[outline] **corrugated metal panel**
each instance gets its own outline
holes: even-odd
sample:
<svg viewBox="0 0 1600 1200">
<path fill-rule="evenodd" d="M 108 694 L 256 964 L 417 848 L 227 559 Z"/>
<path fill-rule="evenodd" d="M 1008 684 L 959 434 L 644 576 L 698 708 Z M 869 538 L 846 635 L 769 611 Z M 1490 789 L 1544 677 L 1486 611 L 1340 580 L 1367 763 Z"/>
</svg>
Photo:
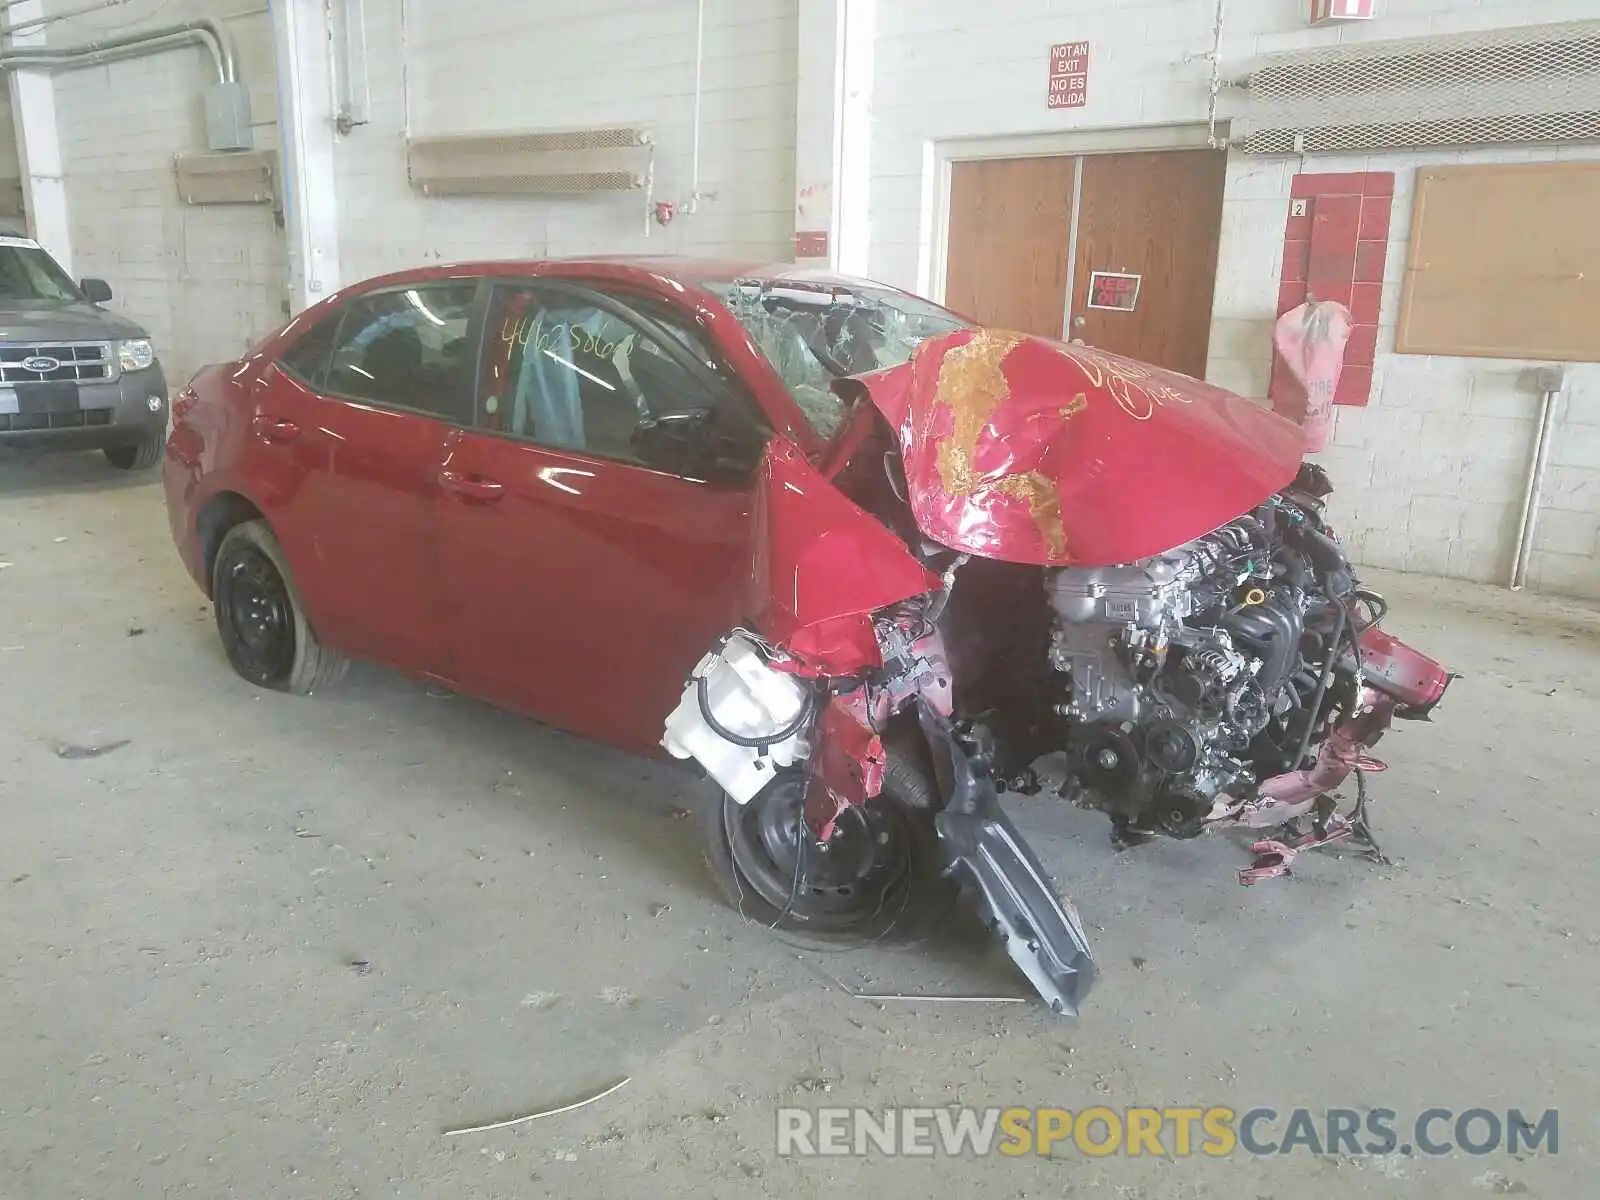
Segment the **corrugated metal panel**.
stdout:
<svg viewBox="0 0 1600 1200">
<path fill-rule="evenodd" d="M 1600 141 L 1600 20 L 1442 36 L 1357 43 L 1263 59 L 1238 86 L 1245 90 L 1232 121 L 1233 144 L 1247 153 L 1286 154 L 1299 152 L 1421 148 L 1498 143 Z"/>
<path fill-rule="evenodd" d="M 636 127 L 600 127 L 584 129 L 486 133 L 411 139 L 408 144 L 408 164 L 412 185 L 426 195 L 583 195 L 635 190 L 648 186 L 653 149 L 649 131 Z"/>
</svg>

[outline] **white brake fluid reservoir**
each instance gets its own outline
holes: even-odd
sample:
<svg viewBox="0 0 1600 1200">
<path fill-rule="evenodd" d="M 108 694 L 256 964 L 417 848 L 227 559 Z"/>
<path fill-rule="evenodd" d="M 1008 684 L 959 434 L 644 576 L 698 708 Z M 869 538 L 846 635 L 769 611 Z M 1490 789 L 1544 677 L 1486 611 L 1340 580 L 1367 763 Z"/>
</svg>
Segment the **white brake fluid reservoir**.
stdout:
<svg viewBox="0 0 1600 1200">
<path fill-rule="evenodd" d="M 699 695 L 700 679 L 706 680 L 706 708 L 719 726 L 740 737 L 755 739 L 778 733 L 793 724 L 807 702 L 807 691 L 797 678 L 769 666 L 759 649 L 748 637 L 735 632 L 721 649 L 708 654 L 696 667 L 675 710 L 668 717 L 661 745 L 677 758 L 695 760 L 737 803 L 747 803 L 782 769 L 804 758 L 809 751 L 804 728 L 764 748 L 742 746 L 721 735 L 705 718 Z"/>
</svg>

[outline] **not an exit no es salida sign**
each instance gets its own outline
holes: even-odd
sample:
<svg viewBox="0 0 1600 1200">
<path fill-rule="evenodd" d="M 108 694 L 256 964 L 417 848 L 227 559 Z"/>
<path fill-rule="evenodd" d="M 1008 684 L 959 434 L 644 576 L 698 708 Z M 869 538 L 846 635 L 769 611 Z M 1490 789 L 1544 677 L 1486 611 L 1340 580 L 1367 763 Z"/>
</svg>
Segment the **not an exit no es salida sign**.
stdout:
<svg viewBox="0 0 1600 1200">
<path fill-rule="evenodd" d="M 1076 108 L 1085 107 L 1087 100 L 1087 84 L 1090 48 L 1087 41 L 1053 44 L 1050 54 L 1050 73 L 1047 105 L 1049 109 Z"/>
</svg>

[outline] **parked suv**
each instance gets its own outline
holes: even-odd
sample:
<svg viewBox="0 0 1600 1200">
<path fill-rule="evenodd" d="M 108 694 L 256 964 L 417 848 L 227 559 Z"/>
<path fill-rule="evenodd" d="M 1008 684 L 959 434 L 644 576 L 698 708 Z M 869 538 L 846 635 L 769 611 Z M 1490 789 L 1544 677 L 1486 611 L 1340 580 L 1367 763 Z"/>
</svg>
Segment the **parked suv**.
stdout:
<svg viewBox="0 0 1600 1200">
<path fill-rule="evenodd" d="M 0 445 L 47 449 L 102 449 L 110 464 L 123 470 L 150 468 L 160 460 L 167 427 L 168 396 L 165 378 L 145 330 L 100 307 L 113 296 L 105 280 L 86 279 L 77 285 L 36 241 L 0 230 Z"/>
</svg>

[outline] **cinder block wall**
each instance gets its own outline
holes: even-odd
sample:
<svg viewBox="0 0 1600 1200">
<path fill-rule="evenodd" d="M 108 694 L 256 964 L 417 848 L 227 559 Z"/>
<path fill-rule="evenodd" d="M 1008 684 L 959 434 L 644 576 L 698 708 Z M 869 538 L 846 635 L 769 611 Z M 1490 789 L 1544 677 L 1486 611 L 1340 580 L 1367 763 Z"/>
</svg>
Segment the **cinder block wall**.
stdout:
<svg viewBox="0 0 1600 1200">
<path fill-rule="evenodd" d="M 202 364 L 234 356 L 283 321 L 286 292 L 285 236 L 266 205 L 190 207 L 178 202 L 173 169 L 173 156 L 206 149 L 203 94 L 214 78 L 210 57 L 198 46 L 57 75 L 56 102 L 76 274 L 105 277 L 117 293 L 111 306 L 148 328 L 175 387 Z M 88 42 L 102 35 L 200 17 L 222 19 L 238 41 L 241 77 L 250 86 L 256 148 L 277 147 L 277 99 L 271 27 L 265 6 L 216 0 L 134 0 L 128 4 L 55 24 L 47 33 L 52 49 Z M 56 0 L 53 12 L 84 7 L 75 0 Z"/>
<path fill-rule="evenodd" d="M 422 197 L 407 184 L 405 131 L 420 136 L 509 129 L 556 128 L 621 123 L 648 125 L 656 138 L 654 198 L 679 203 L 692 191 L 696 10 L 694 0 L 672 0 L 646 5 L 619 0 L 586 0 L 581 4 L 529 4 L 513 0 L 456 0 L 408 5 L 411 26 L 402 31 L 399 2 L 366 4 L 371 121 L 342 140 L 337 151 L 341 260 L 347 281 L 422 261 L 612 253 L 715 254 L 766 260 L 792 255 L 798 0 L 711 0 L 706 9 L 701 189 L 716 196 L 664 228 L 648 221 L 645 192 L 566 199 Z"/>
<path fill-rule="evenodd" d="M 1394 332 L 1417 167 L 1446 162 L 1507 162 L 1600 156 L 1594 149 L 1508 148 L 1428 155 L 1318 156 L 1292 161 L 1232 156 L 1228 172 L 1208 377 L 1254 398 L 1266 397 L 1291 177 L 1297 172 L 1393 171 L 1396 189 L 1371 405 L 1340 408 L 1332 446 L 1323 457 L 1339 488 L 1333 512 L 1357 558 L 1365 563 L 1476 580 L 1508 579 L 1521 499 L 1540 404 L 1526 361 L 1396 356 Z M 945 139 L 1172 126 L 1206 120 L 1215 5 L 1204 0 L 1013 0 L 980 8 L 960 0 L 879 0 L 872 105 L 870 273 L 905 286 L 928 285 L 932 146 Z M 1221 58 L 1226 76 L 1257 55 L 1366 38 L 1390 38 L 1600 17 L 1593 0 L 1382 0 L 1379 20 L 1337 29 L 1309 29 L 1300 0 L 1227 0 Z M 1600 598 L 1600 366 L 1577 366 L 1555 440 L 1543 518 L 1533 547 L 1532 585 L 1542 591 Z M 1091 42 L 1087 107 L 1049 112 L 1045 103 L 1049 45 L 1078 39 Z"/>
<path fill-rule="evenodd" d="M 833 110 L 796 111 L 798 0 L 709 0 L 701 187 L 717 197 L 664 229 L 647 223 L 642 195 L 574 200 L 427 199 L 412 191 L 405 177 L 405 135 L 620 122 L 649 123 L 657 135 L 656 198 L 682 201 L 691 189 L 695 0 L 532 5 L 520 0 L 367 3 L 371 121 L 340 139 L 334 158 L 344 279 L 440 259 L 653 251 L 786 259 L 793 251 L 796 128 L 821 145 L 833 136 Z M 1575 153 L 1538 148 L 1421 156 L 1321 157 L 1293 163 L 1233 156 L 1228 177 L 1208 376 L 1258 399 L 1266 394 L 1290 177 L 1297 171 L 1394 171 L 1396 195 L 1371 406 L 1341 409 L 1327 461 L 1340 488 L 1334 512 L 1359 560 L 1470 579 L 1506 577 L 1538 405 L 1524 362 L 1395 356 L 1393 327 L 1417 166 L 1440 161 L 1520 161 Z M 868 273 L 914 289 L 928 285 L 933 147 L 942 139 L 1168 127 L 1206 120 L 1215 3 L 1199 0 L 878 0 L 871 52 L 870 155 L 864 212 Z M 111 279 L 121 308 L 150 327 L 173 374 L 233 353 L 282 319 L 285 241 L 265 208 L 184 209 L 175 199 L 171 155 L 204 146 L 199 103 L 209 69 L 198 49 L 61 76 L 57 94 L 78 271 Z M 1228 0 L 1221 57 L 1226 73 L 1259 54 L 1370 37 L 1384 38 L 1596 17 L 1594 0 L 1383 0 L 1378 21 L 1334 30 L 1307 29 L 1304 0 Z M 1577 367 L 1554 445 L 1546 511 L 1534 546 L 1533 585 L 1542 590 L 1600 598 L 1600 366 Z M 217 0 L 138 0 L 52 28 L 52 45 L 85 40 L 104 30 L 200 15 L 226 18 L 240 41 L 262 147 L 277 144 L 272 34 L 265 7 Z M 1050 112 L 1045 106 L 1048 46 L 1073 39 L 1092 43 L 1088 106 Z"/>
</svg>

